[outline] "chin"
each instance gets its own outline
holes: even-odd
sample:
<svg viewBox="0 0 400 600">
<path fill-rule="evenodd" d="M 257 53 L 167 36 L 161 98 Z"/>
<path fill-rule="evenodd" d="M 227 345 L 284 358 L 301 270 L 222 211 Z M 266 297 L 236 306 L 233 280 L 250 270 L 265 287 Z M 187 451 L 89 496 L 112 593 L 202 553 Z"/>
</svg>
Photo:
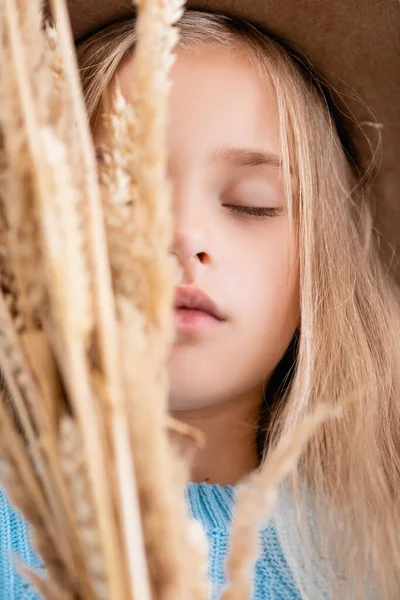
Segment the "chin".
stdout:
<svg viewBox="0 0 400 600">
<path fill-rule="evenodd" d="M 170 411 L 178 411 L 193 410 L 207 407 L 216 403 L 215 393 L 214 395 L 211 390 L 205 390 L 197 379 L 193 378 L 192 380 L 183 382 L 171 381 L 170 386 L 168 406 Z"/>
</svg>

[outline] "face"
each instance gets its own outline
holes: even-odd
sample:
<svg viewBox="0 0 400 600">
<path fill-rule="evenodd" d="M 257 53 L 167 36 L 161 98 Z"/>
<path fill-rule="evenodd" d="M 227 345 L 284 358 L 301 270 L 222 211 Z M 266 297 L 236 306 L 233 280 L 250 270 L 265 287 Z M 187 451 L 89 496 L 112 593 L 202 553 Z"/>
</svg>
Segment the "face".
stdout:
<svg viewBox="0 0 400 600">
<path fill-rule="evenodd" d="M 297 253 L 288 231 L 288 214 L 284 194 L 277 117 L 273 91 L 266 82 L 262 83 L 245 57 L 223 48 L 200 48 L 190 54 L 179 51 L 171 73 L 172 85 L 169 103 L 168 142 L 168 170 L 173 189 L 174 217 L 174 250 L 180 266 L 179 304 L 194 303 L 197 308 L 202 291 L 212 300 L 220 318 L 208 316 L 202 310 L 176 309 L 176 337 L 170 360 L 170 408 L 174 411 L 208 407 L 230 401 L 262 389 L 287 348 L 299 321 Z M 133 66 L 132 61 L 125 61 L 117 73 L 123 94 L 128 98 Z M 104 130 L 99 119 L 94 135 L 96 142 L 104 142 Z"/>
</svg>

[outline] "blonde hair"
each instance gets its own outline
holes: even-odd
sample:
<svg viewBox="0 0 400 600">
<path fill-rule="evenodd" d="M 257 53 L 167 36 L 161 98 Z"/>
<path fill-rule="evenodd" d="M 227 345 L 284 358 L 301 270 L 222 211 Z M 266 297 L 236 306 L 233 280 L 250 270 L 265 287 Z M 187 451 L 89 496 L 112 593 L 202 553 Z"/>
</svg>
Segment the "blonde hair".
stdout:
<svg viewBox="0 0 400 600">
<path fill-rule="evenodd" d="M 399 559 L 400 553 L 398 490 L 400 486 L 399 442 L 400 438 L 400 305 L 398 291 L 381 262 L 374 230 L 367 184 L 348 160 L 320 85 L 307 66 L 303 69 L 282 45 L 249 23 L 224 16 L 189 10 L 179 21 L 180 37 L 178 48 L 191 51 L 204 44 L 222 45 L 245 53 L 262 78 L 273 84 L 276 94 L 287 197 L 291 214 L 290 226 L 297 242 L 300 273 L 301 324 L 294 365 L 290 365 L 290 383 L 283 387 L 270 423 L 265 453 L 322 400 L 343 407 L 343 417 L 325 423 L 309 444 L 289 484 L 297 506 L 292 515 L 299 527 L 288 526 L 290 509 L 278 511 L 275 517 L 282 545 L 298 586 L 304 597 L 317 598 L 310 590 L 320 584 L 320 575 L 315 574 L 315 556 L 329 580 L 331 598 L 365 598 L 374 588 L 381 598 L 393 598 L 400 587 Z M 104 91 L 111 82 L 121 61 L 133 52 L 136 40 L 134 18 L 111 25 L 78 45 L 78 57 L 89 117 L 93 120 L 98 116 Z M 309 545 L 293 550 L 299 530 L 318 550 L 316 555 Z M 290 168 L 297 176 L 297 194 L 292 194 Z"/>
</svg>

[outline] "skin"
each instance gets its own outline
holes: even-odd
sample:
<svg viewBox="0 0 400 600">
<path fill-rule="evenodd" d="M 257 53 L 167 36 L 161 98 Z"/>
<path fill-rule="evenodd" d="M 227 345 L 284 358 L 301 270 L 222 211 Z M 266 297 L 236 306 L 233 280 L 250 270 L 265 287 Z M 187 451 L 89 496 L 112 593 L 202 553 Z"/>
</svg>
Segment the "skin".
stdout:
<svg viewBox="0 0 400 600">
<path fill-rule="evenodd" d="M 192 465 L 191 480 L 234 485 L 256 467 L 255 434 L 263 389 L 284 353 L 299 322 L 298 271 L 294 242 L 290 239 L 282 173 L 279 163 L 280 148 L 274 93 L 267 82 L 262 83 L 243 52 L 208 46 L 199 48 L 189 54 L 179 50 L 171 74 L 172 86 L 169 103 L 167 138 L 168 148 L 168 173 L 172 182 L 175 221 L 173 250 L 180 266 L 180 284 L 193 284 L 203 289 L 226 315 L 226 320 L 207 330 L 194 333 L 177 333 L 170 360 L 170 411 L 176 417 L 206 433 L 206 446 L 197 453 Z M 217 150 L 244 148 L 277 156 L 268 164 L 240 166 L 229 156 L 215 158 Z M 118 81 L 124 95 L 128 99 L 134 65 L 129 58 L 118 69 Z M 276 216 L 252 216 L 227 206 L 276 208 Z M 105 142 L 104 127 L 100 118 L 94 129 L 95 143 Z"/>
</svg>

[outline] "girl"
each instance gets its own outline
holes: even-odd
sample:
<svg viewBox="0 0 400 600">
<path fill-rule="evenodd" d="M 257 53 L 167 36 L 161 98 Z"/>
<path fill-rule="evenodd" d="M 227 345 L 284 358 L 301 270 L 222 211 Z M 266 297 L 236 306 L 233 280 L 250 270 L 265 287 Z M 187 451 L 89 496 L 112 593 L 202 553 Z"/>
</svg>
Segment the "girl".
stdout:
<svg viewBox="0 0 400 600">
<path fill-rule="evenodd" d="M 168 132 L 169 175 L 173 185 L 175 221 L 174 253 L 181 268 L 176 307 L 176 338 L 170 360 L 170 410 L 176 417 L 205 431 L 208 443 L 194 462 L 187 493 L 190 509 L 206 530 L 210 541 L 210 597 L 217 598 L 225 580 L 224 565 L 237 483 L 262 464 L 269 448 L 322 400 L 343 407 L 343 418 L 325 424 L 309 445 L 296 472 L 282 491 L 277 509 L 261 533 L 262 552 L 254 568 L 253 599 L 397 598 L 400 589 L 397 487 L 399 483 L 400 391 L 400 303 L 398 290 L 378 252 L 363 165 L 356 162 L 352 141 L 335 117 L 334 97 L 299 54 L 258 26 L 238 17 L 188 10 L 180 20 L 180 38 L 172 78 Z M 120 9 L 120 3 L 100 2 L 83 16 L 71 1 L 72 21 L 78 36 L 86 31 L 85 18 L 101 25 L 124 16 L 78 44 L 82 81 L 101 169 L 101 147 L 107 138 L 102 118 L 104 93 L 112 95 L 117 84 L 127 99 L 134 74 L 135 21 Z M 33 567 L 40 563 L 29 546 L 26 526 L 1 496 L 1 578 L 5 598 L 34 598 L 13 571 L 8 555 L 11 548 Z"/>
</svg>

